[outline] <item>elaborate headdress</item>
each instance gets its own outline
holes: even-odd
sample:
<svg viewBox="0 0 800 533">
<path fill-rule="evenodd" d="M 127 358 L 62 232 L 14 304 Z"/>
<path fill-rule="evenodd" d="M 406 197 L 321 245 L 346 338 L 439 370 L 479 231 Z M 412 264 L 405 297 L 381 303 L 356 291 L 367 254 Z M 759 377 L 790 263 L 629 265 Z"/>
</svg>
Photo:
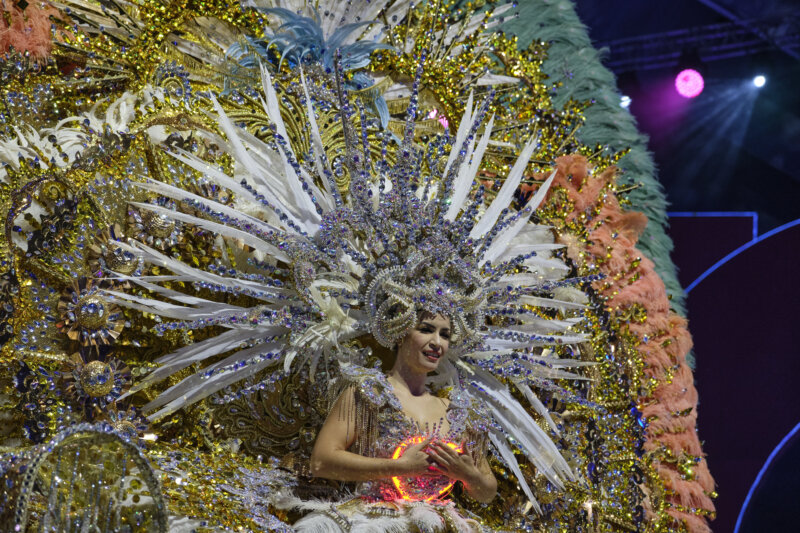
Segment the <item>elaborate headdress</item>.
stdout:
<svg viewBox="0 0 800 533">
<path fill-rule="evenodd" d="M 392 347 L 417 323 L 421 310 L 450 317 L 453 333 L 452 342 L 461 344 L 465 340 L 479 342 L 480 330 L 483 323 L 486 300 L 484 288 L 478 279 L 462 279 L 465 273 L 455 265 L 442 262 L 416 248 L 405 263 L 384 269 L 377 274 L 366 291 L 366 304 L 370 314 L 369 330 L 382 346 Z"/>
<path fill-rule="evenodd" d="M 150 181 L 139 186 L 192 208 L 197 216 L 143 202 L 134 206 L 238 241 L 247 254 L 242 259 L 260 272 L 249 274 L 233 269 L 200 270 L 139 242 L 131 242 L 130 251 L 174 274 L 150 278 L 121 276 L 162 296 L 161 300 L 145 299 L 120 292 L 113 293 L 117 302 L 175 320 L 157 326 L 162 330 L 224 326 L 225 332 L 161 358 L 161 366 L 133 389 L 132 393 L 189 366 L 228 353 L 223 359 L 180 381 L 145 407 L 157 419 L 279 363 L 287 370 L 308 366 L 310 375 L 339 361 L 360 362 L 347 340 L 371 333 L 379 343 L 392 347 L 416 321 L 419 310 L 440 313 L 451 318 L 458 348 L 450 351 L 434 379 L 463 387 L 497 410 L 498 431 L 491 440 L 513 470 L 519 472 L 507 436 L 556 486 L 575 476 L 550 439 L 489 369 L 518 369 L 512 381 L 534 402 L 534 408 L 549 419 L 547 411 L 530 391 L 529 384 L 554 377 L 576 377 L 559 369 L 579 362 L 536 355 L 534 346 L 584 341 L 581 335 L 566 333 L 575 320 L 548 321 L 532 311 L 531 305 L 557 308 L 581 306 L 551 300 L 547 295 L 569 269 L 549 255 L 556 246 L 548 229 L 529 223 L 530 215 L 543 198 L 550 180 L 519 210 L 510 204 L 538 140 L 529 141 L 493 199 L 486 205 L 487 190 L 476 178 L 491 136 L 493 117 L 478 136 L 489 102 L 474 107 L 471 94 L 455 137 L 441 136 L 422 147 L 413 142 L 418 80 L 414 83 L 403 139 L 396 150 L 396 161 L 374 160 L 355 132 L 378 131 L 377 124 L 363 112 L 356 114 L 342 86 L 338 85 L 344 141 L 343 164 L 328 162 L 315 116 L 315 99 L 301 75 L 310 152 L 302 155 L 291 147 L 270 72 L 262 66 L 264 108 L 272 123 L 274 142 L 269 145 L 234 125 L 215 101 L 219 126 L 228 139 L 214 138 L 236 161 L 233 177 L 180 149 L 169 152 L 179 161 L 202 174 L 204 181 L 230 190 L 237 198 L 233 207 L 165 183 Z M 162 283 L 180 280 L 204 289 L 248 296 L 259 303 L 250 308 L 227 304 L 167 289 Z M 336 176 L 349 171 L 349 191 L 344 195 L 338 190 Z M 385 148 L 392 139 L 385 133 Z"/>
</svg>

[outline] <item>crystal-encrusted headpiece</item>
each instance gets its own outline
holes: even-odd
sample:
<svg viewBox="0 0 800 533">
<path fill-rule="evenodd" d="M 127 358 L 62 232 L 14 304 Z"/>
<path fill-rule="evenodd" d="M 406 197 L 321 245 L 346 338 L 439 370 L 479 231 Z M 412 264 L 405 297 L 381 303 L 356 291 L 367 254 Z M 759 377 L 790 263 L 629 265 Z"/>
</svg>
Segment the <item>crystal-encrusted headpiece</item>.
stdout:
<svg viewBox="0 0 800 533">
<path fill-rule="evenodd" d="M 441 315 L 450 319 L 452 333 L 451 344 L 465 344 L 479 342 L 479 333 L 484 321 L 483 309 L 486 304 L 484 288 L 476 278 L 472 284 L 465 283 L 463 274 L 456 265 L 444 263 L 433 263 L 432 257 L 415 250 L 404 264 L 382 269 L 369 284 L 366 293 L 366 301 L 370 331 L 377 341 L 385 347 L 393 347 L 415 326 L 422 312 Z"/>
</svg>

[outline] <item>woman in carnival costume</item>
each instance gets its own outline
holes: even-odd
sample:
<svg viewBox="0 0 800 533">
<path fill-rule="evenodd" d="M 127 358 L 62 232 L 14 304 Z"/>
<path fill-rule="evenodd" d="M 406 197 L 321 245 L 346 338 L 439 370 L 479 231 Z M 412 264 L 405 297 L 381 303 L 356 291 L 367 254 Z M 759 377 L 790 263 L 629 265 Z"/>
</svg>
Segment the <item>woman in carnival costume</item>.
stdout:
<svg viewBox="0 0 800 533">
<path fill-rule="evenodd" d="M 344 481 L 361 481 L 358 492 L 360 498 L 309 515 L 294 525 L 300 531 L 314 531 L 326 524 L 332 527 L 346 525 L 343 529 L 376 528 L 375 521 L 383 519 L 385 528 L 403 529 L 410 522 L 436 530 L 449 525 L 460 531 L 479 529 L 474 521 L 464 519 L 444 497 L 455 482 L 462 482 L 468 494 L 476 500 L 487 503 L 495 497 L 497 483 L 486 459 L 486 433 L 489 417 L 464 395 L 452 394 L 448 399 L 433 395 L 426 388 L 426 375 L 436 370 L 439 360 L 447 354 L 452 337 L 450 318 L 422 312 L 418 321 L 397 345 L 395 364 L 387 376 L 377 373 L 347 387 L 338 398 L 318 435 L 311 461 L 311 470 L 315 476 Z M 361 434 L 372 431 L 378 436 L 371 444 Z"/>
<path fill-rule="evenodd" d="M 155 297 L 118 289 L 102 293 L 114 302 L 166 319 L 152 329 L 159 332 L 217 327 L 223 331 L 157 359 L 160 366 L 134 385 L 121 400 L 172 377 L 172 384 L 142 408 L 155 422 L 210 396 L 220 404 L 264 389 L 264 383 L 290 372 L 309 383 L 330 380 L 325 395 L 331 407 L 309 462 L 317 477 L 360 482 L 357 492 L 326 501 L 304 499 L 275 483 L 270 499 L 273 507 L 308 512 L 294 527 L 301 531 L 468 531 L 482 528 L 445 497 L 455 481 L 474 499 L 486 503 L 494 498 L 497 484 L 486 459 L 490 453 L 515 477 L 533 509 L 540 509 L 514 452 L 525 457 L 556 490 L 580 480 L 551 438 L 558 428 L 533 389 L 538 388 L 579 401 L 552 381 L 582 377 L 564 369 L 587 363 L 555 356 L 546 346 L 586 341 L 575 331 L 582 304 L 552 299 L 553 290 L 586 280 L 563 280 L 570 269 L 550 254 L 557 248 L 550 228 L 529 221 L 544 198 L 553 176 L 523 205 L 514 208 L 515 195 L 537 145 L 536 137 L 526 142 L 498 191 L 489 191 L 478 181 L 482 160 L 492 138 L 493 117 L 486 119 L 491 97 L 476 106 L 470 93 L 455 135 L 446 132 L 420 145 L 415 136 L 422 61 L 411 91 L 402 140 L 383 132 L 383 157 L 375 159 L 365 132 L 382 130 L 388 112 L 380 97 L 368 102 L 376 112 L 370 117 L 361 98 L 350 99 L 343 71 L 376 48 L 355 45 L 349 55 L 344 45 L 337 66 L 329 52 L 317 64 L 306 60 L 302 47 L 296 47 L 299 74 L 291 85 L 302 103 L 292 120 L 305 125 L 306 146 L 289 136 L 270 68 L 256 60 L 263 87 L 250 89 L 261 101 L 273 135 L 268 143 L 236 125 L 211 93 L 217 133 L 197 131 L 200 141 L 219 148 L 233 162 L 227 173 L 197 154 L 162 143 L 177 167 L 189 169 L 207 189 L 187 191 L 175 175 L 131 184 L 164 202 L 130 202 L 130 207 L 167 226 L 192 225 L 237 246 L 239 268 L 227 265 L 199 268 L 135 239 L 114 244 L 141 265 L 161 268 L 161 275 L 113 272 L 115 280 L 138 285 Z M 372 339 L 397 355 L 389 375 L 375 367 L 366 347 Z M 316 116 L 332 108 L 337 109 L 342 138 L 322 138 Z M 232 204 L 203 193 L 207 190 L 228 190 L 236 200 Z M 329 162 L 326 143 L 343 145 L 341 157 Z M 203 290 L 191 295 L 174 289 L 175 282 Z M 303 17 L 295 19 L 297 32 L 313 26 Z M 243 297 L 223 302 L 208 293 Z M 349 176 L 347 190 L 339 188 L 342 175 Z M 292 11 L 271 11 L 288 18 Z M 533 412 L 550 428 L 543 430 Z M 541 313 L 536 308 L 563 312 Z"/>
<path fill-rule="evenodd" d="M 187 307 L 185 297 L 160 285 L 173 277 L 119 276 L 161 295 L 165 301 L 145 300 L 114 292 L 116 302 L 174 319 L 160 329 L 189 329 L 218 325 L 228 331 L 160 358 L 161 366 L 131 390 L 131 394 L 198 362 L 226 353 L 226 357 L 169 388 L 143 408 L 156 420 L 282 363 L 283 371 L 331 381 L 326 394 L 331 407 L 310 458 L 312 472 L 322 478 L 360 482 L 356 494 L 333 502 L 308 501 L 276 486 L 272 499 L 274 507 L 311 512 L 295 525 L 299 531 L 412 531 L 481 529 L 444 497 L 457 480 L 476 501 L 491 501 L 497 484 L 486 460 L 490 451 L 515 475 L 535 510 L 539 508 L 513 453 L 516 447 L 556 489 L 578 480 L 549 435 L 530 415 L 531 408 L 555 429 L 549 413 L 530 387 L 565 393 L 550 380 L 581 377 L 562 369 L 586 363 L 556 357 L 542 346 L 585 341 L 585 337 L 571 331 L 580 318 L 546 319 L 531 306 L 581 310 L 581 305 L 551 299 L 553 289 L 576 282 L 562 280 L 569 269 L 550 254 L 557 247 L 550 229 L 528 222 L 552 182 L 552 176 L 524 206 L 512 208 L 515 194 L 538 140 L 528 142 L 491 202 L 477 176 L 492 133 L 493 118 L 485 120 L 491 97 L 475 107 L 471 94 L 455 136 L 437 136 L 421 147 L 414 136 L 422 62 L 413 85 L 402 140 L 384 133 L 384 156 L 390 143 L 397 142 L 396 157 L 373 160 L 364 132 L 379 129 L 382 121 L 367 114 L 360 98 L 352 102 L 341 71 L 349 64 L 340 53 L 335 65 L 323 64 L 333 82 L 307 81 L 301 69 L 297 88 L 304 97 L 306 130 L 311 150 L 303 156 L 291 145 L 269 69 L 260 65 L 264 110 L 272 123 L 274 142 L 267 144 L 236 126 L 214 99 L 221 137 L 213 139 L 235 162 L 233 175 L 225 174 L 191 153 L 171 151 L 176 160 L 201 173 L 205 182 L 231 191 L 238 199 L 233 207 L 152 179 L 138 187 L 193 208 L 204 216 L 194 216 L 143 202 L 133 206 L 240 241 L 254 252 L 248 262 L 260 268 L 257 277 L 197 270 L 138 241 L 122 246 L 145 262 L 174 272 L 174 278 L 216 291 L 236 292 L 262 301 L 256 307 L 223 306 L 196 296 Z M 314 109 L 333 104 L 338 108 L 345 153 L 334 165 L 328 160 Z M 365 337 L 397 353 L 389 375 L 371 365 Z M 263 389 L 263 382 L 246 386 L 218 401 Z M 526 409 L 501 379 L 506 378 L 531 405 Z M 349 173 L 349 189 L 343 194 L 336 179 Z M 309 19 L 299 18 L 294 25 L 305 29 Z"/>
<path fill-rule="evenodd" d="M 207 179 L 246 196 L 262 197 L 279 218 L 273 227 L 268 211 L 256 218 L 162 183 L 150 182 L 141 187 L 193 205 L 221 222 L 180 215 L 181 220 L 242 239 L 276 264 L 293 265 L 291 287 L 255 280 L 232 279 L 191 268 L 140 243 L 131 245 L 130 252 L 205 286 L 234 286 L 264 300 L 258 307 L 214 312 L 212 302 L 194 298 L 192 308 L 117 294 L 117 302 L 171 317 L 194 315 L 195 320 L 169 323 L 165 329 L 225 323 L 236 344 L 258 342 L 175 384 L 145 407 L 155 420 L 282 361 L 284 370 L 332 379 L 326 395 L 333 407 L 318 436 L 311 460 L 311 471 L 319 477 L 361 482 L 356 494 L 335 502 L 307 501 L 277 487 L 272 499 L 275 507 L 312 512 L 295 526 L 301 531 L 360 531 L 467 530 L 479 527 L 444 498 L 454 481 L 461 481 L 474 500 L 492 500 L 497 486 L 485 457 L 491 450 L 517 477 L 535 509 L 537 504 L 512 451 L 516 446 L 556 488 L 578 479 L 550 438 L 499 378 L 506 377 L 554 428 L 548 411 L 531 390 L 532 385 L 563 393 L 550 379 L 580 377 L 562 369 L 585 362 L 557 358 L 540 346 L 584 341 L 584 336 L 569 332 L 579 319 L 548 320 L 529 306 L 582 307 L 550 299 L 548 292 L 561 285 L 566 268 L 548 254 L 555 248 L 550 231 L 527 220 L 545 194 L 548 183 L 519 211 L 508 208 L 535 144 L 528 144 L 492 203 L 485 207 L 483 186 L 472 191 L 475 174 L 491 133 L 491 118 L 479 142 L 473 142 L 489 102 L 473 109 L 471 98 L 449 154 L 440 149 L 441 165 L 419 165 L 422 150 L 412 144 L 416 94 L 412 95 L 406 136 L 399 149 L 402 156 L 393 164 L 374 162 L 355 142 L 349 99 L 339 86 L 351 193 L 342 198 L 331 181 L 320 189 L 314 183 L 335 175 L 323 156 L 316 156 L 320 174 L 312 178 L 298 165 L 289 145 L 280 143 L 277 153 L 233 125 L 218 106 L 219 123 L 243 170 L 234 180 L 187 153 L 174 156 L 205 174 Z M 221 354 L 233 345 L 216 336 L 164 357 L 161 365 L 139 387 L 147 386 L 185 367 L 186 362 Z M 396 348 L 396 360 L 388 376 L 370 363 L 369 351 L 354 341 L 371 337 L 385 348 Z M 283 125 L 270 77 L 264 69 L 267 110 L 280 135 Z M 140 277 L 129 279 L 169 298 L 183 298 Z M 289 191 L 304 202 L 278 204 L 277 191 Z M 177 216 L 154 204 L 135 204 L 166 216 Z M 306 116 L 312 136 L 318 135 L 313 111 Z M 431 176 L 425 168 L 444 169 Z"/>
</svg>

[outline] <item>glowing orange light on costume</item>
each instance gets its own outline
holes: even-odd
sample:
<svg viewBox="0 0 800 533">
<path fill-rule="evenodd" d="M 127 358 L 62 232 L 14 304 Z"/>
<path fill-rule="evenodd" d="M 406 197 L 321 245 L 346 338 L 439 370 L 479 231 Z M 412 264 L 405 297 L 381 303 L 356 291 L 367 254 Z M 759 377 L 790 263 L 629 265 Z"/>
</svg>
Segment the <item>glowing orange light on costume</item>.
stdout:
<svg viewBox="0 0 800 533">
<path fill-rule="evenodd" d="M 402 499 L 408 501 L 420 501 L 418 500 L 428 501 L 442 497 L 452 489 L 454 482 L 449 483 L 435 493 L 423 498 L 415 497 L 410 494 L 409 488 L 403 478 L 399 477 L 392 477 L 393 482 Z M 393 453 L 392 459 L 399 459 L 408 447 L 425 441 L 428 437 L 424 436 L 415 436 L 407 439 L 399 444 Z M 444 442 L 444 444 L 459 453 L 463 453 L 463 449 L 459 445 L 452 442 Z"/>
</svg>

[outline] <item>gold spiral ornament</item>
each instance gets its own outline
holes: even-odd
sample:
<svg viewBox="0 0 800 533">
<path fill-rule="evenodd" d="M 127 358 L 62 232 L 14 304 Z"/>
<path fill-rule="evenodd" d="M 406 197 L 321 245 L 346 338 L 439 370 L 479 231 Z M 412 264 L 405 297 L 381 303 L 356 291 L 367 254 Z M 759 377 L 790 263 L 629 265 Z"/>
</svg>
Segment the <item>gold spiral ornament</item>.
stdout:
<svg viewBox="0 0 800 533">
<path fill-rule="evenodd" d="M 113 241 L 109 241 L 106 246 L 106 250 L 103 256 L 106 264 L 109 269 L 124 275 L 128 275 L 135 271 L 137 264 L 136 258 L 133 254 L 127 253 L 118 245 Z"/>
<path fill-rule="evenodd" d="M 175 222 L 166 216 L 161 214 L 150 211 L 145 211 L 142 215 L 142 219 L 144 227 L 147 233 L 156 238 L 165 238 L 171 235 L 175 227 Z"/>
</svg>

